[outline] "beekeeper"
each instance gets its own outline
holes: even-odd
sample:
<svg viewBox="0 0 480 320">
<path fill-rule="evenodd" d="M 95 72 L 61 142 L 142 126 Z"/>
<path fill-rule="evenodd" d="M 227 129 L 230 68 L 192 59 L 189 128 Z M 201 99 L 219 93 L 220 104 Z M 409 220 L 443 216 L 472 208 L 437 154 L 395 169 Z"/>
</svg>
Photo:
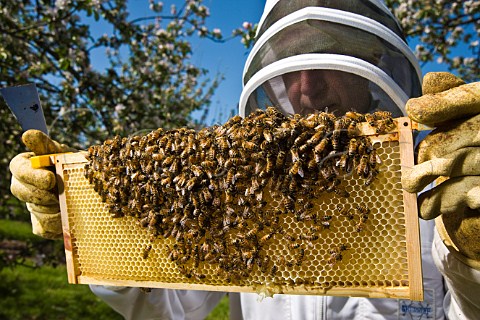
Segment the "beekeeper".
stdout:
<svg viewBox="0 0 480 320">
<path fill-rule="evenodd" d="M 286 114 L 326 111 L 340 115 L 347 111 L 370 112 L 387 109 L 395 116 L 407 115 L 417 122 L 437 127 L 418 146 L 418 165 L 406 169 L 402 181 L 404 188 L 411 192 L 419 192 L 439 177 L 450 177 L 446 181 L 419 196 L 419 203 L 423 267 L 424 301 L 316 296 L 277 295 L 259 301 L 257 294 L 238 293 L 230 294 L 230 314 L 233 319 L 476 319 L 480 314 L 480 218 L 480 83 L 467 84 L 448 73 L 428 74 L 423 80 L 423 97 L 420 67 L 405 41 L 397 21 L 380 0 L 296 0 L 267 0 L 258 29 L 257 40 L 246 62 L 243 79 L 244 87 L 240 100 L 240 114 L 245 116 L 257 108 L 274 105 Z M 91 286 L 92 291 L 128 319 L 202 319 L 214 308 L 225 293 L 156 289 L 147 294 L 136 288 Z M 11 161 L 12 193 L 25 202 L 32 215 L 33 232 L 43 237 L 54 238 L 61 236 L 58 200 L 52 189 L 55 181 L 52 172 L 30 169 L 28 158 L 34 154 L 62 151 L 65 147 L 48 140 L 52 150 L 46 150 L 44 141 L 32 132 L 26 132 L 24 141 L 32 152 L 21 154 Z"/>
</svg>

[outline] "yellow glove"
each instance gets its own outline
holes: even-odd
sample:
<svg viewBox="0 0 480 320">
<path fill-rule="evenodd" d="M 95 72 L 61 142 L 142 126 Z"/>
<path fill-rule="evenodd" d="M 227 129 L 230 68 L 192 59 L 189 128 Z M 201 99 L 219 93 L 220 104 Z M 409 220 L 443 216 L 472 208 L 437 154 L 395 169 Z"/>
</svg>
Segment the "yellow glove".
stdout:
<svg viewBox="0 0 480 320">
<path fill-rule="evenodd" d="M 19 154 L 12 159 L 9 167 L 12 174 L 11 189 L 12 194 L 20 200 L 26 202 L 27 208 L 31 214 L 32 226 L 33 233 L 42 237 L 50 239 L 62 238 L 62 229 L 58 196 L 56 188 L 56 180 L 54 172 L 48 169 L 33 169 L 30 163 L 30 158 L 35 155 L 42 155 L 46 154 L 66 152 L 75 150 L 64 145 L 52 140 L 42 132 L 37 130 L 28 130 L 22 136 L 22 142 L 33 152 L 28 152 Z"/>
<path fill-rule="evenodd" d="M 424 79 L 422 97 L 408 100 L 406 108 L 409 117 L 417 122 L 436 127 L 418 146 L 417 165 L 404 171 L 402 182 L 404 189 L 410 192 L 419 192 L 436 179 L 437 186 L 431 190 L 421 194 L 418 199 L 420 215 L 423 219 L 436 219 L 437 228 L 446 246 L 463 261 L 472 267 L 480 269 L 480 82 L 466 84 L 448 72 L 428 73 Z"/>
</svg>

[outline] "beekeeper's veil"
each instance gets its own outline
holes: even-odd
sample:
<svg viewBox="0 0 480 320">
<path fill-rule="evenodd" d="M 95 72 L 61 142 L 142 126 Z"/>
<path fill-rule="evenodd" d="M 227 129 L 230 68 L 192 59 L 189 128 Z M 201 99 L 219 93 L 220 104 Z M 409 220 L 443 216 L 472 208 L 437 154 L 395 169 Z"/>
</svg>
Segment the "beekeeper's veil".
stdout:
<svg viewBox="0 0 480 320">
<path fill-rule="evenodd" d="M 244 116 L 259 108 L 263 109 L 270 105 L 277 106 L 285 113 L 294 113 L 294 109 L 287 96 L 282 75 L 294 71 L 320 69 L 351 73 L 368 80 L 371 99 L 370 112 L 377 108 L 392 111 L 395 117 L 406 113 L 404 107 L 409 97 L 415 97 L 421 95 L 421 72 L 415 57 L 405 41 L 400 27 L 396 19 L 380 0 L 267 0 L 264 12 L 259 24 L 255 45 L 248 56 L 243 75 L 244 86 L 240 100 L 240 115 Z"/>
</svg>

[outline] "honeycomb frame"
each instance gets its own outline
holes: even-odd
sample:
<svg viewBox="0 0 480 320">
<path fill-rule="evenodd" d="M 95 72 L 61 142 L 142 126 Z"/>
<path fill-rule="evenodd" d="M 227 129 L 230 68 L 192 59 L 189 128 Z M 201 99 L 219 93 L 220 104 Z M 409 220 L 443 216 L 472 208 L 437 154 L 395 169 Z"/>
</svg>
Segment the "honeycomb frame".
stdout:
<svg viewBox="0 0 480 320">
<path fill-rule="evenodd" d="M 58 181 L 68 276 L 69 284 L 91 284 L 159 288 L 236 292 L 255 292 L 269 295 L 282 293 L 293 294 L 351 296 L 382 298 L 404 298 L 414 300 L 423 300 L 423 287 L 417 206 L 416 194 L 408 193 L 401 188 L 401 174 L 403 168 L 412 167 L 414 163 L 412 129 L 416 124 L 407 118 L 396 118 L 397 128 L 384 135 L 376 135 L 373 128 L 365 125 L 360 127 L 361 134 L 369 136 L 378 147 L 377 152 L 382 159 L 382 169 L 377 180 L 365 188 L 356 178 L 347 179 L 346 189 L 353 195 L 349 200 L 341 199 L 350 205 L 363 204 L 369 207 L 372 215 L 361 232 L 356 231 L 354 224 L 345 217 L 339 217 L 331 223 L 332 227 L 321 232 L 321 241 L 307 243 L 303 252 L 307 261 L 299 265 L 280 266 L 273 276 L 259 272 L 254 273 L 240 285 L 233 285 L 220 278 L 212 266 L 202 265 L 205 278 L 186 277 L 168 257 L 166 246 L 174 246 L 171 239 L 156 239 L 147 259 L 142 258 L 142 250 L 150 243 L 148 231 L 136 224 L 133 217 L 112 218 L 105 205 L 83 174 L 83 169 L 87 161 L 82 153 L 62 154 L 54 157 Z M 277 240 L 268 249 L 272 258 L 295 256 L 285 243 Z M 333 211 L 338 199 L 328 194 L 316 200 L 317 209 L 327 212 Z M 342 251 L 342 260 L 331 262 L 332 249 L 348 242 L 348 250 Z M 296 235 L 303 232 L 288 216 L 284 222 L 286 228 Z"/>
</svg>

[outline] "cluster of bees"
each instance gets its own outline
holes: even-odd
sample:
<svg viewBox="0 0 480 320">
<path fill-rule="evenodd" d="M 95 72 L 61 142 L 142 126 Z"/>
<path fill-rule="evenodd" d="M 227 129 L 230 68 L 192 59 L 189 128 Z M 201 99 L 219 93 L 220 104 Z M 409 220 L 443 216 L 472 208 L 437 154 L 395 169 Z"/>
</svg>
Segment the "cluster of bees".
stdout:
<svg viewBox="0 0 480 320">
<path fill-rule="evenodd" d="M 165 249 L 169 259 L 177 264 L 178 270 L 187 277 L 199 281 L 205 279 L 204 267 L 208 265 L 216 267 L 216 275 L 232 283 L 238 283 L 255 271 L 276 278 L 279 267 L 290 268 L 300 267 L 307 258 L 305 252 L 307 244 L 318 240 L 322 232 L 328 232 L 333 216 L 314 211 L 312 201 L 325 193 L 333 193 L 341 199 L 350 195 L 342 184 L 344 176 L 355 174 L 369 185 L 374 180 L 381 162 L 369 138 L 358 135 L 357 123 L 368 122 L 380 135 L 393 128 L 394 123 L 390 114 L 386 112 L 367 114 L 349 112 L 341 117 L 322 112 L 305 116 L 286 116 L 271 107 L 264 111 L 259 110 L 244 118 L 235 116 L 224 124 L 205 128 L 198 131 L 185 128 L 165 131 L 160 128 L 142 136 L 116 137 L 88 150 L 88 162 L 85 167 L 85 175 L 107 206 L 113 217 L 133 216 L 151 235 L 151 242 L 142 252 L 147 259 L 156 238 L 168 238 L 174 240 Z M 357 220 L 356 231 L 361 232 L 368 217 L 369 210 L 360 205 L 355 208 L 338 205 L 338 214 Z M 282 242 L 289 248 L 291 254 L 281 257 L 270 257 L 266 253 L 271 244 Z M 305 226 L 300 234 L 293 234 L 284 227 L 286 216 Z M 341 260 L 347 244 L 331 249 L 328 263 L 332 265 Z"/>
</svg>

